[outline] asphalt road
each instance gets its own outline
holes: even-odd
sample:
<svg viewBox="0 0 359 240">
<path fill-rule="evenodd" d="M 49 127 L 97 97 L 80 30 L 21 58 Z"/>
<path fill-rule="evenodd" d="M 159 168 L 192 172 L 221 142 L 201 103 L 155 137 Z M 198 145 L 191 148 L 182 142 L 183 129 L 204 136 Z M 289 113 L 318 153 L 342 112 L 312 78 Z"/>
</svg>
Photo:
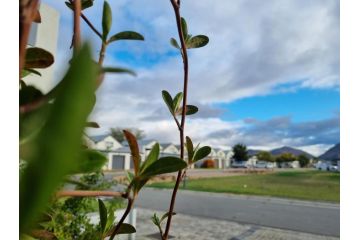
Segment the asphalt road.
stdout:
<svg viewBox="0 0 359 240">
<path fill-rule="evenodd" d="M 291 200 L 275 198 L 242 196 L 230 194 L 209 193 L 186 191 L 181 190 L 177 194 L 177 198 L 175 207 L 175 211 L 184 214 L 209 218 L 233 221 L 240 223 L 258 225 L 291 230 L 309 233 L 340 237 L 340 209 L 339 204 L 321 203 L 315 202 Z M 139 207 L 163 211 L 167 211 L 169 205 L 171 193 L 171 190 L 145 188 L 141 190 L 136 205 Z"/>
</svg>

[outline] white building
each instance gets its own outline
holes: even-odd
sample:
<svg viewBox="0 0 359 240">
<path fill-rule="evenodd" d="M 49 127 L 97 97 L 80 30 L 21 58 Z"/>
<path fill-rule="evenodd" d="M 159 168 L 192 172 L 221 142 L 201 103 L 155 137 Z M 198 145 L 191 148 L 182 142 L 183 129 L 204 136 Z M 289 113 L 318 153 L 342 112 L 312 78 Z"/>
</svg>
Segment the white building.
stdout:
<svg viewBox="0 0 359 240">
<path fill-rule="evenodd" d="M 41 23 L 37 23 L 33 22 L 31 28 L 30 35 L 29 33 L 28 47 L 38 47 L 48 51 L 54 56 L 56 62 L 56 57 L 58 37 L 60 14 L 54 9 L 45 4 L 41 3 L 39 10 L 41 17 Z M 35 69 L 40 72 L 42 76 L 31 74 L 23 78 L 23 79 L 27 85 L 33 85 L 45 94 L 55 86 L 55 82 L 54 75 L 55 63 L 49 67 L 44 69 Z"/>
</svg>

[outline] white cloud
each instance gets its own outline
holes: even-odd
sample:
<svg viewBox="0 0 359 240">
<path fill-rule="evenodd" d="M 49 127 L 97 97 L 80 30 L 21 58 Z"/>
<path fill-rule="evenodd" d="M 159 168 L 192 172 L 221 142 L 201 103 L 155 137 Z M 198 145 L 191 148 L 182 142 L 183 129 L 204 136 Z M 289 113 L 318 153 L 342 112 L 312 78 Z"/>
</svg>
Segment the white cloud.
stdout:
<svg viewBox="0 0 359 240">
<path fill-rule="evenodd" d="M 298 88 L 331 88 L 339 86 L 339 1 L 315 0 L 273 0 L 269 1 L 255 0 L 198 0 L 194 1 L 182 1 L 182 15 L 187 19 L 190 33 L 208 35 L 211 41 L 205 48 L 190 50 L 190 68 L 189 103 L 200 104 L 207 110 L 214 103 L 227 102 L 246 97 L 265 95 L 279 92 L 294 91 Z M 108 75 L 98 94 L 98 101 L 93 117 L 102 126 L 101 133 L 110 127 L 117 126 L 137 127 L 144 130 L 149 138 L 157 138 L 163 141 L 177 141 L 176 128 L 167 113 L 161 97 L 161 89 L 168 89 L 173 95 L 182 89 L 182 66 L 179 54 L 175 55 L 169 44 L 169 37 L 177 37 L 174 15 L 169 1 L 129 0 L 111 0 L 113 19 L 112 34 L 124 30 L 136 30 L 145 36 L 146 42 L 118 42 L 109 47 L 106 62 L 109 65 L 131 66 L 138 74 L 137 78 L 121 75 Z M 241 126 L 241 122 L 228 122 L 210 114 L 202 119 L 193 119 L 188 121 L 187 132 L 199 141 L 221 146 L 232 145 L 234 140 L 243 139 L 243 132 L 237 131 Z M 64 67 L 63 62 L 71 53 L 68 49 L 71 37 L 71 13 L 61 1 L 48 1 L 48 4 L 56 7 L 62 14 L 62 26 L 60 30 L 58 76 Z M 97 28 L 101 30 L 102 1 L 95 1 L 95 8 L 85 10 L 85 14 L 92 20 Z M 90 38 L 98 53 L 99 41 L 83 22 L 83 38 Z M 208 135 L 220 131 L 232 131 L 230 137 L 207 139 Z M 264 140 L 268 142 L 266 146 L 273 146 L 279 142 L 273 142 L 271 135 L 263 136 L 258 146 L 263 146 Z M 295 144 L 302 141 L 299 137 L 281 140 L 283 144 Z M 134 54 L 134 63 L 127 64 L 123 51 Z M 147 60 L 148 64 L 136 66 L 136 61 Z M 318 145 L 310 149 L 325 148 Z M 286 84 L 290 87 L 277 88 Z M 155 113 L 157 118 L 151 118 Z"/>
</svg>

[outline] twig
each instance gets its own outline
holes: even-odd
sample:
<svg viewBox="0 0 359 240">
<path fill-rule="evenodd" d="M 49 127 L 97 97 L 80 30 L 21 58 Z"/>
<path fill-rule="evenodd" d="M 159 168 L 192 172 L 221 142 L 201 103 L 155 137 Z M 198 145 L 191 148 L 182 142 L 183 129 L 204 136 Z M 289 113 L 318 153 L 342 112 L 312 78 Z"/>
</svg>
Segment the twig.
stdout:
<svg viewBox="0 0 359 240">
<path fill-rule="evenodd" d="M 102 35 L 93 25 L 86 16 L 82 13 L 81 12 L 81 17 L 94 32 L 94 33 L 100 37 L 100 39 L 102 39 Z"/>
<path fill-rule="evenodd" d="M 67 197 L 98 197 L 103 196 L 116 197 L 120 197 L 127 198 L 128 194 L 125 192 L 104 191 L 99 191 L 81 190 L 72 190 L 67 191 L 60 191 L 56 193 L 56 197 L 58 198 Z"/>
<path fill-rule="evenodd" d="M 113 240 L 117 232 L 119 231 L 122 224 L 131 210 L 134 200 L 135 199 L 129 198 L 128 199 L 128 203 L 125 211 L 122 217 L 119 222 L 114 229 L 111 234 L 111 236 L 109 240 Z"/>
<path fill-rule="evenodd" d="M 184 73 L 183 99 L 182 108 L 182 112 L 181 123 L 179 128 L 180 134 L 180 143 L 181 147 L 180 156 L 183 160 L 184 156 L 184 133 L 185 123 L 187 99 L 188 79 L 188 72 L 189 72 L 187 51 L 183 34 L 183 31 L 181 26 L 180 5 L 180 0 L 171 0 L 172 5 L 175 13 L 178 33 L 179 35 L 181 46 L 181 53 L 183 61 Z M 172 193 L 171 201 L 169 210 L 169 214 L 167 220 L 165 232 L 162 236 L 162 240 L 167 240 L 168 238 L 174 208 L 176 197 L 180 182 L 182 178 L 182 169 L 178 173 L 175 186 Z"/>
</svg>

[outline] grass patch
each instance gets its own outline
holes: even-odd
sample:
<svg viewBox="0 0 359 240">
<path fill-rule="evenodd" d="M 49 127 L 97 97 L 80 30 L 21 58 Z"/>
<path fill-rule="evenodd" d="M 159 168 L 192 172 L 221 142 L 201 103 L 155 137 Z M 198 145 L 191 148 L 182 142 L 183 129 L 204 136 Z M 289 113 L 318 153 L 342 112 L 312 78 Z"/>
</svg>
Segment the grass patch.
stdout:
<svg viewBox="0 0 359 240">
<path fill-rule="evenodd" d="M 277 172 L 260 175 L 253 174 L 249 175 L 218 178 L 208 178 L 192 180 L 187 180 L 186 189 L 189 190 L 211 192 L 233 193 L 237 194 L 256 195 L 279 197 L 308 200 L 339 202 L 340 200 L 340 173 L 327 172 L 312 170 L 307 171 L 295 171 Z M 163 182 L 161 183 L 154 183 L 149 186 L 151 187 L 162 188 L 173 188 L 175 182 Z M 180 189 L 184 189 L 182 185 Z"/>
</svg>

